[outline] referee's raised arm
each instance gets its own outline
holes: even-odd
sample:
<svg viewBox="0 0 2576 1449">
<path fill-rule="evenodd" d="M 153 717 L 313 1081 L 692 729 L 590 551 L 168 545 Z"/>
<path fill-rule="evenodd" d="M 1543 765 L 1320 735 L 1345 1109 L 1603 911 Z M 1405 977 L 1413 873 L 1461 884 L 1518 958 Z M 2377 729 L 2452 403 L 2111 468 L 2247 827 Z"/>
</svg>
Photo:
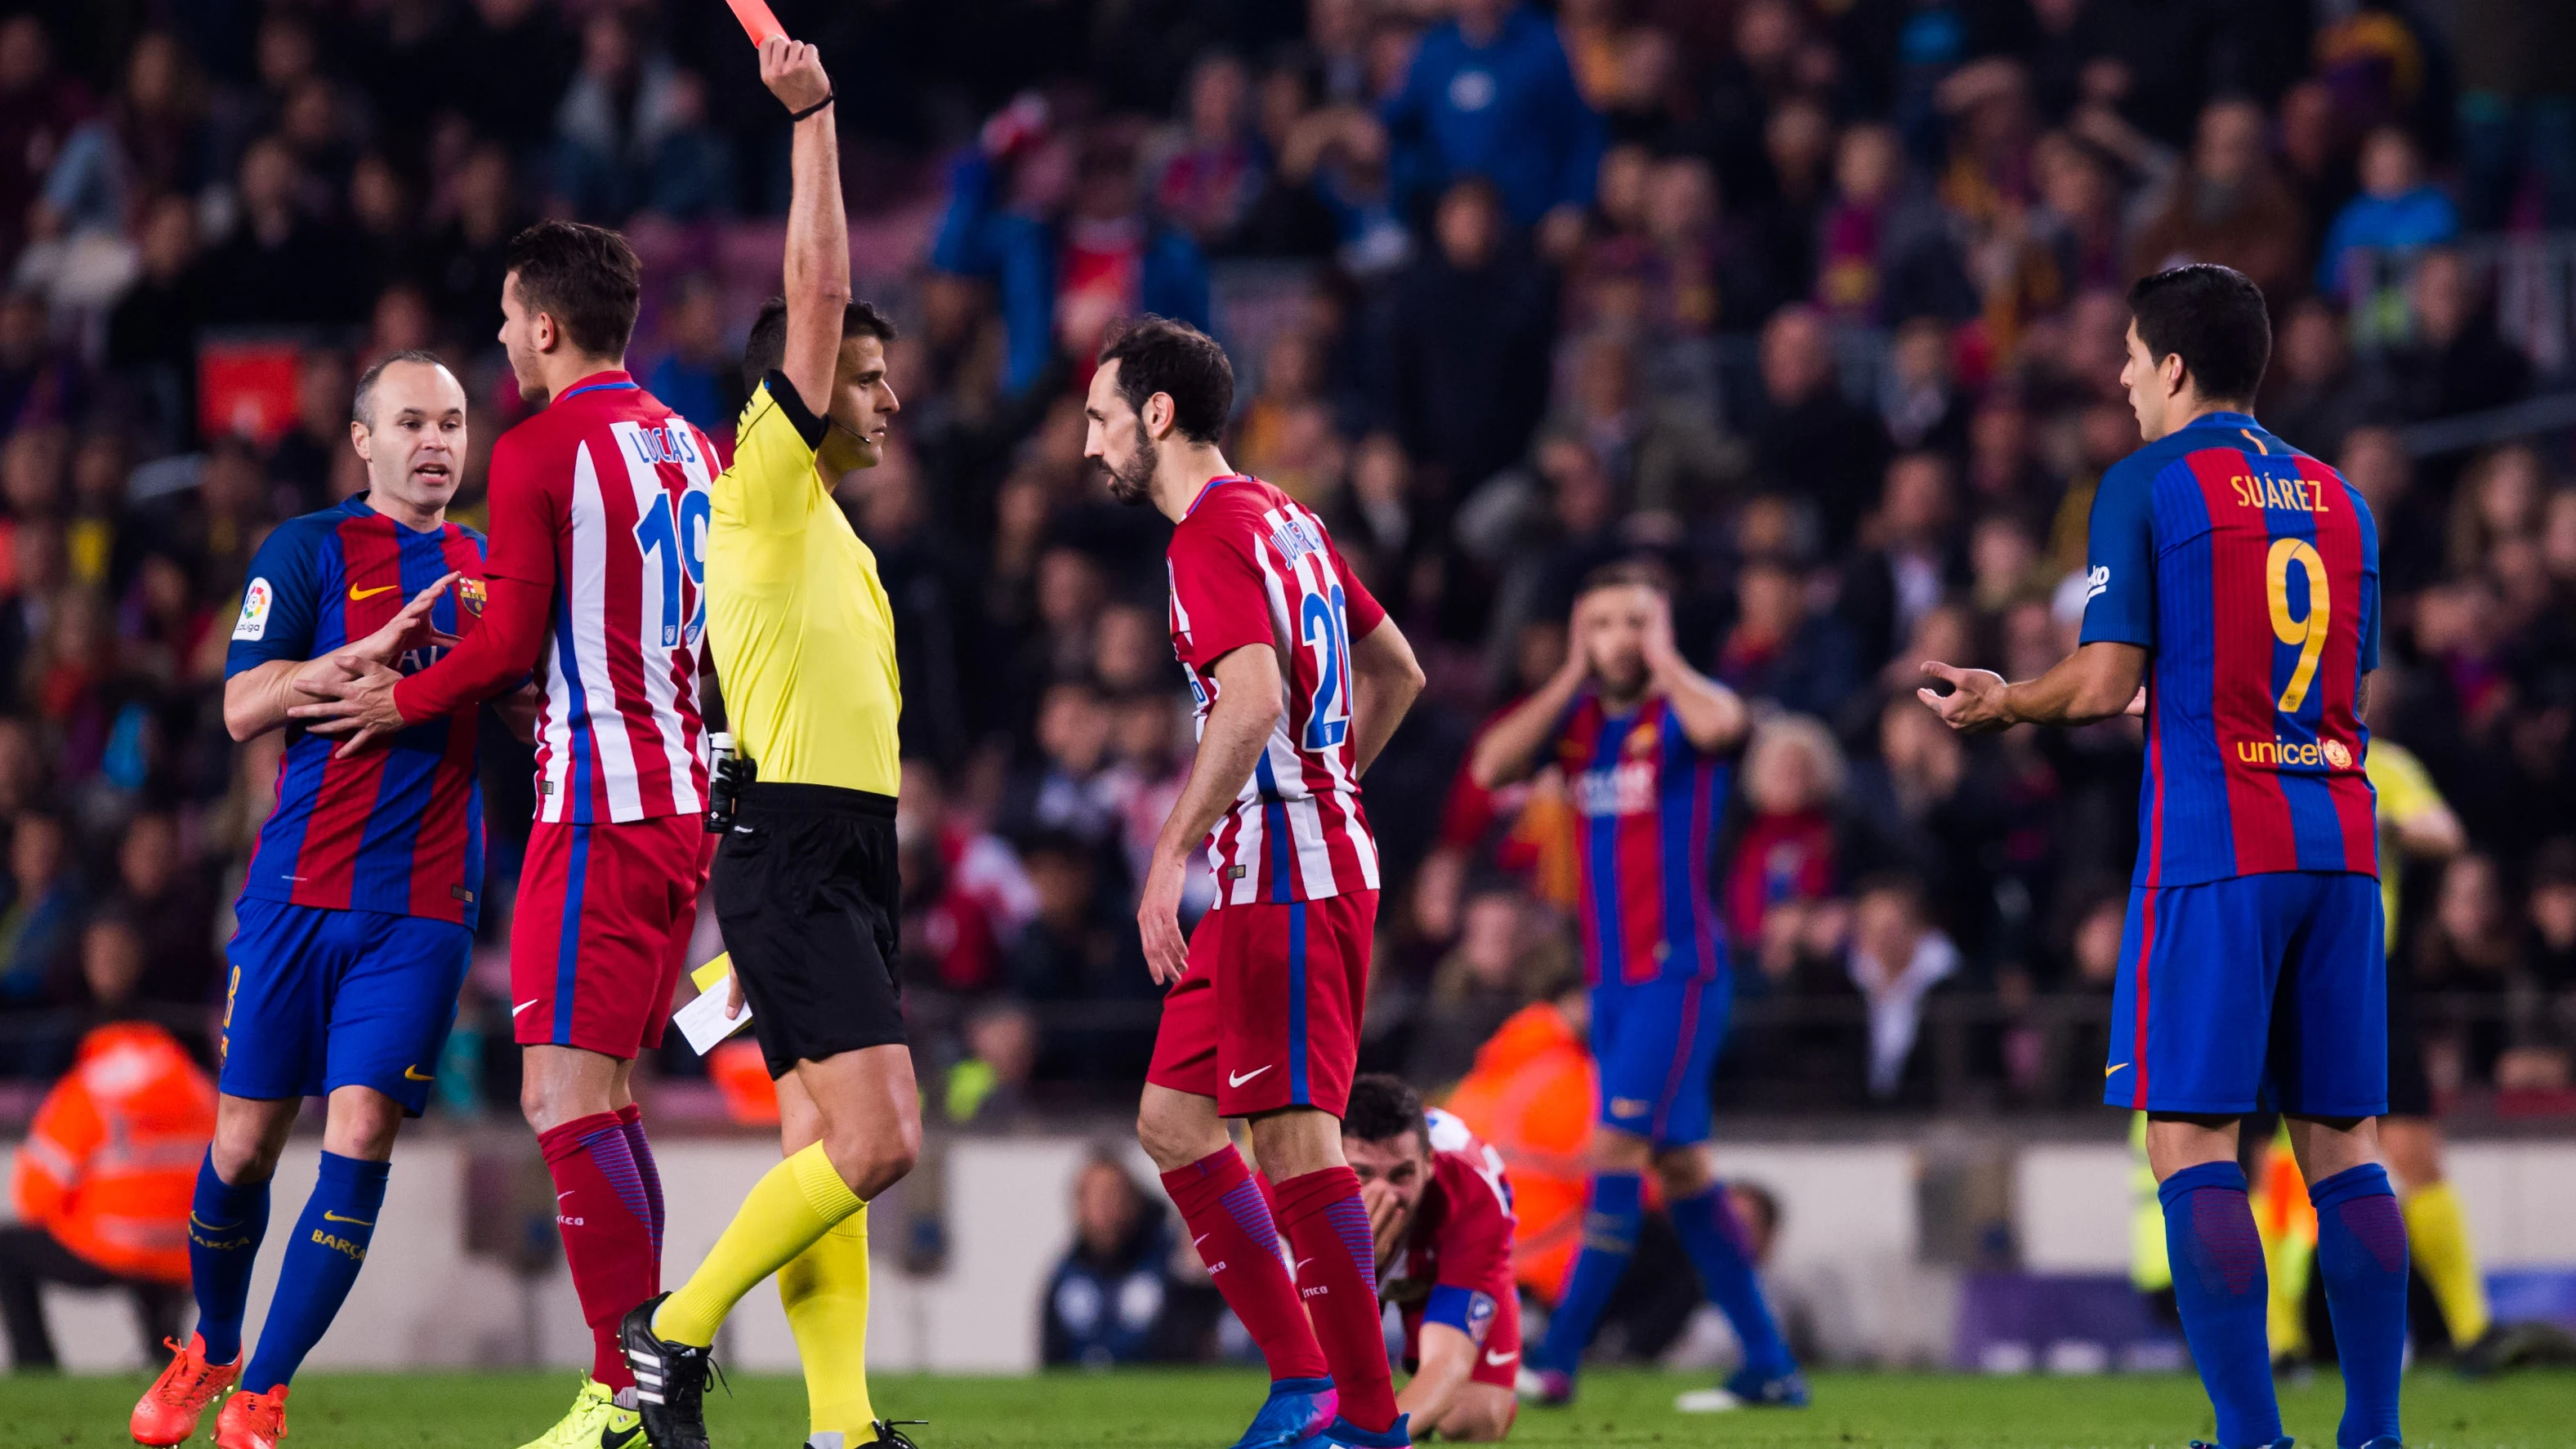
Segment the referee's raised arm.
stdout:
<svg viewBox="0 0 2576 1449">
<path fill-rule="evenodd" d="M 852 297 L 848 241 L 839 174 L 832 87 L 815 46 L 781 37 L 760 46 L 760 78 L 794 117 L 791 165 L 792 193 L 784 257 L 785 347 L 781 369 L 811 416 L 827 416 L 845 310 Z"/>
</svg>

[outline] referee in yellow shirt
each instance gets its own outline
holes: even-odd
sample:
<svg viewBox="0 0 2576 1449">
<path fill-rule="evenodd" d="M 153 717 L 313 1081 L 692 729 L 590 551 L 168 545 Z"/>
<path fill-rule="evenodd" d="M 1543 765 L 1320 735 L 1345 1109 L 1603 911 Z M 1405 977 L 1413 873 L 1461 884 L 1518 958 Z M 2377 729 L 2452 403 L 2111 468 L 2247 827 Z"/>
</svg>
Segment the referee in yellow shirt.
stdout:
<svg viewBox="0 0 2576 1449">
<path fill-rule="evenodd" d="M 830 495 L 844 472 L 876 465 L 897 401 L 886 379 L 884 349 L 895 328 L 852 294 L 829 83 L 812 46 L 777 38 L 761 46 L 761 78 L 795 117 L 784 295 L 763 309 L 746 346 L 745 375 L 754 390 L 739 422 L 734 463 L 716 482 L 705 558 L 710 640 L 737 746 L 757 770 L 716 853 L 710 886 L 738 985 L 779 1093 L 785 1160 L 760 1179 L 703 1263 L 680 1289 L 637 1308 L 622 1330 L 654 1449 L 705 1449 L 702 1397 L 716 1330 L 737 1300 L 775 1271 L 808 1379 L 813 1449 L 904 1443 L 891 1425 L 874 1420 L 863 1369 L 868 1272 L 865 1203 L 912 1169 L 920 1143 L 918 1098 L 893 971 L 900 888 L 895 830 L 900 696 L 892 618 L 873 558 Z"/>
<path fill-rule="evenodd" d="M 2411 964 L 2397 959 L 2400 880 L 2404 861 L 2447 861 L 2468 848 L 2467 834 L 2420 759 L 2393 741 L 2373 735 L 2364 764 L 2376 798 L 2380 873 L 2390 961 L 2387 973 L 2389 1048 L 2389 1106 L 2380 1123 L 2381 1152 L 2397 1186 L 2409 1240 L 2411 1266 L 2431 1288 L 2449 1347 L 2459 1365 L 2474 1372 L 2494 1367 L 2512 1348 L 2507 1336 L 2496 1332 L 2464 1205 L 2445 1172 L 2442 1130 L 2437 1120 L 2415 1008 Z M 2442 1343 L 2417 1324 L 2414 1337 L 2430 1353 L 2438 1353 Z"/>
</svg>

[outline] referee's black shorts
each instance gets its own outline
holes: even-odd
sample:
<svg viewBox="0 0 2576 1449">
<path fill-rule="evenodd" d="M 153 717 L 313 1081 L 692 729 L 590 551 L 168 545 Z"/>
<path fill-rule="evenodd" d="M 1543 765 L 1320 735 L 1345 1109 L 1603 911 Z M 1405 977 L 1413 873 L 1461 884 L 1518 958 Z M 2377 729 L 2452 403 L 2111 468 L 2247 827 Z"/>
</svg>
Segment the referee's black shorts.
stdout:
<svg viewBox="0 0 2576 1449">
<path fill-rule="evenodd" d="M 744 789 L 735 822 L 717 848 L 710 879 L 718 921 L 753 1016 L 753 1027 L 773 1079 L 785 1075 L 797 1062 L 907 1041 L 894 966 L 899 943 L 900 878 L 893 797 L 843 788 L 808 784 L 762 782 Z"/>
</svg>

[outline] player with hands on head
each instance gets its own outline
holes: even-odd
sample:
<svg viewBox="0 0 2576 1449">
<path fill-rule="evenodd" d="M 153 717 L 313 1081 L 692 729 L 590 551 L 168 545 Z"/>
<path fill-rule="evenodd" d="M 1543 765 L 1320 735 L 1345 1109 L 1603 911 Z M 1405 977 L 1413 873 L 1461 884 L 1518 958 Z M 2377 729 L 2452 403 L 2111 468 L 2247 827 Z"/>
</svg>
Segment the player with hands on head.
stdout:
<svg viewBox="0 0 2576 1449">
<path fill-rule="evenodd" d="M 290 1379 L 339 1311 L 365 1257 L 383 1203 L 393 1143 L 403 1118 L 422 1112 L 440 1064 L 470 953 L 484 875 L 476 709 L 469 706 L 407 726 L 361 762 L 335 761 L 331 741 L 294 726 L 289 713 L 308 684 L 420 671 L 476 633 L 484 597 L 482 537 L 445 519 L 468 453 L 467 397 L 454 375 L 431 353 L 397 352 L 369 369 L 355 387 L 349 436 L 368 476 L 366 494 L 279 525 L 255 554 L 228 653 L 224 721 L 236 741 L 287 729 L 274 806 L 263 826 L 234 913 L 214 1138 L 199 1169 L 188 1234 L 198 1328 L 135 1407 L 128 1427 L 137 1443 L 172 1446 L 193 1436 L 205 1406 L 239 1382 L 218 1413 L 214 1440 L 223 1449 L 270 1449 L 283 1434 Z M 307 1096 L 326 1098 L 320 1173 L 287 1247 L 255 1353 L 241 1353 L 252 1267 L 268 1227 L 270 1179 Z"/>
<path fill-rule="evenodd" d="M 2285 1444 L 2267 1350 L 2268 1282 L 2236 1141 L 2243 1116 L 2277 1105 L 2318 1217 L 2316 1263 L 2332 1314 L 2347 1403 L 2336 1441 L 2347 1449 L 2396 1449 L 2408 1295 L 2407 1230 L 2379 1149 L 2377 1120 L 2390 1106 L 2388 990 L 2366 699 L 2381 629 L 2378 535 L 2366 502 L 2337 472 L 2265 431 L 2250 413 L 2272 345 L 2265 297 L 2249 278 L 2224 266 L 2190 263 L 2136 283 L 2122 376 L 2144 445 L 2106 471 L 2092 502 L 2085 614 L 2077 651 L 2033 681 L 1927 662 L 1923 702 L 1960 731 L 2090 723 L 2128 710 L 2144 684 L 2146 766 L 2139 803 L 2140 840 L 2114 995 L 2105 1103 L 2144 1112 L 2183 1328 L 2226 1449 Z"/>
<path fill-rule="evenodd" d="M 1403 635 L 1336 551 L 1320 518 L 1274 487 L 1231 470 L 1217 444 L 1234 396 L 1231 364 L 1213 339 L 1185 324 L 1146 316 L 1103 346 L 1086 396 L 1087 449 L 1119 502 L 1156 508 L 1175 524 L 1167 556 L 1170 634 L 1196 704 L 1200 748 L 1152 853 L 1137 918 L 1152 977 L 1168 987 L 1137 1129 L 1220 1292 L 1263 1352 L 1273 1384 L 1238 1449 L 1396 1449 L 1410 1442 L 1384 1351 L 1366 1211 L 1338 1131 L 1355 1068 L 1379 885 L 1378 853 L 1360 804 L 1360 782 L 1421 688 L 1423 676 Z M 1177 918 L 1188 855 L 1204 847 L 1217 879 L 1218 899 L 1184 945 Z M 1278 1190 L 1276 1224 L 1223 1122 L 1248 1117 L 1257 1156 Z M 1294 1283 L 1277 1250 L 1283 1232 L 1300 1263 Z"/>
<path fill-rule="evenodd" d="M 1405 1331 L 1405 1367 L 1413 1374 L 1397 1400 L 1412 1424 L 1452 1441 L 1491 1442 L 1507 1436 L 1519 1408 L 1514 1388 L 1521 1347 L 1517 1292 L 1512 1263 L 1515 1218 L 1503 1158 L 1446 1111 L 1426 1110 L 1414 1089 L 1389 1074 L 1367 1074 L 1356 1079 L 1343 1123 L 1343 1152 L 1361 1181 L 1374 1239 L 1383 1298 L 1398 1307 Z"/>
<path fill-rule="evenodd" d="M 1656 1173 L 1673 1223 L 1710 1299 L 1727 1317 L 1744 1348 L 1744 1364 L 1725 1386 L 1684 1393 L 1675 1406 L 1687 1412 L 1805 1405 L 1809 1393 L 1754 1274 L 1743 1229 L 1710 1162 L 1711 1077 L 1731 1006 L 1732 974 L 1713 891 L 1713 843 L 1750 725 L 1744 701 L 1690 666 L 1675 644 L 1665 574 L 1650 562 L 1619 562 L 1597 569 L 1581 586 L 1572 610 L 1566 663 L 1550 681 L 1487 728 L 1468 764 L 1475 783 L 1490 790 L 1553 764 L 1565 775 L 1579 821 L 1581 890 L 1578 913 L 1590 986 L 1590 1029 L 1601 1089 L 1582 1246 L 1541 1342 L 1529 1352 L 1517 1385 L 1524 1397 L 1549 1406 L 1571 1402 L 1580 1359 L 1632 1255 L 1643 1217 L 1643 1174 Z"/>
</svg>

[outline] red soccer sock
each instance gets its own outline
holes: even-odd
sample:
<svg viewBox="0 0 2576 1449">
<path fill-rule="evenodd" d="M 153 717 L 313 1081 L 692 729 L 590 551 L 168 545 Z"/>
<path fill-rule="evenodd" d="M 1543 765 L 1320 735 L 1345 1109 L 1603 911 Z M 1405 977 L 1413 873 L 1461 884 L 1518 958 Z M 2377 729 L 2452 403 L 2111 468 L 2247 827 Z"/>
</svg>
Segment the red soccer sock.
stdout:
<svg viewBox="0 0 2576 1449">
<path fill-rule="evenodd" d="M 1216 1287 L 1263 1352 L 1273 1380 L 1321 1378 L 1328 1374 L 1326 1358 L 1277 1249 L 1279 1233 L 1248 1168 L 1232 1145 L 1181 1169 L 1162 1174 L 1162 1181 L 1182 1217 Z"/>
<path fill-rule="evenodd" d="M 557 1223 L 574 1283 L 594 1339 L 593 1378 L 614 1391 L 631 1387 L 634 1382 L 618 1340 L 622 1316 L 654 1294 L 657 1277 L 651 1210 L 642 1176 L 618 1113 L 600 1113 L 570 1121 L 540 1134 L 541 1149 L 557 1193 Z"/>
<path fill-rule="evenodd" d="M 1280 1220 L 1298 1263 L 1297 1289 L 1307 1308 L 1339 1393 L 1341 1414 L 1360 1429 L 1374 1433 L 1390 1428 L 1397 1416 L 1376 1291 L 1374 1243 L 1356 1174 L 1346 1166 L 1334 1166 L 1275 1183 Z"/>
<path fill-rule="evenodd" d="M 652 1285 L 647 1297 L 658 1295 L 661 1290 L 661 1263 L 665 1224 L 664 1196 L 656 1162 L 644 1130 L 640 1105 L 631 1102 L 616 1110 L 639 1173 L 649 1213 L 648 1219 L 652 1252 Z"/>
</svg>

